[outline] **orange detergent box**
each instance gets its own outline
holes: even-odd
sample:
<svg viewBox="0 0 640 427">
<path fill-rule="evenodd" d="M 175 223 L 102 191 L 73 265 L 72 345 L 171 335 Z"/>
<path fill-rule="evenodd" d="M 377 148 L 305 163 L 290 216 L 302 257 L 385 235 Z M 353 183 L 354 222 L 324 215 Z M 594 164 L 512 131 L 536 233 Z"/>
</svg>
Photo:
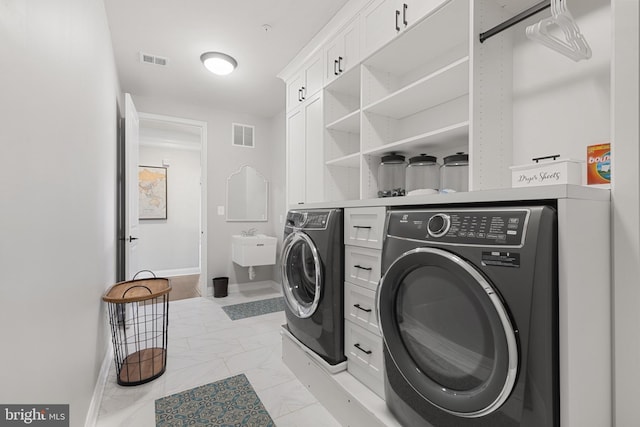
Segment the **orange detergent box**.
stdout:
<svg viewBox="0 0 640 427">
<path fill-rule="evenodd" d="M 593 145 L 587 147 L 587 185 L 602 184 L 610 184 L 611 165 L 610 162 L 610 143 L 604 143 Z"/>
</svg>

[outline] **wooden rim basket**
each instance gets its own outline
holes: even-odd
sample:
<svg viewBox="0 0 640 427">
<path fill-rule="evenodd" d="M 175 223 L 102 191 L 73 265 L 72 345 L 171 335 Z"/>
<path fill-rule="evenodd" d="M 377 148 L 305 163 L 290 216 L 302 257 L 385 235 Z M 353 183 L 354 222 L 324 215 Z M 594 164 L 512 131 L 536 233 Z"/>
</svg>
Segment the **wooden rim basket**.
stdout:
<svg viewBox="0 0 640 427">
<path fill-rule="evenodd" d="M 132 386 L 146 383 L 162 375 L 166 368 L 167 352 L 169 293 L 171 289 L 168 278 L 155 278 L 136 279 L 138 272 L 133 280 L 116 283 L 107 290 L 102 298 L 108 305 L 109 322 L 111 327 L 114 356 L 118 384 L 125 386 Z"/>
</svg>

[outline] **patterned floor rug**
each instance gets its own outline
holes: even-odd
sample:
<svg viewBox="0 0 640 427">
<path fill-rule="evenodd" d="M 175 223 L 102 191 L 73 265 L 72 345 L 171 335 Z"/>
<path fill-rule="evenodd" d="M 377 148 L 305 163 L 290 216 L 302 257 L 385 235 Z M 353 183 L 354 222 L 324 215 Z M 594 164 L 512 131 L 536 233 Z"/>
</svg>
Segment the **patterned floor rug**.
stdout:
<svg viewBox="0 0 640 427">
<path fill-rule="evenodd" d="M 271 313 L 284 310 L 284 297 L 276 297 L 273 298 L 226 306 L 222 306 L 222 308 L 229 317 L 230 319 L 235 320 Z"/>
<path fill-rule="evenodd" d="M 199 426 L 213 426 L 272 427 L 276 426 L 244 374 L 240 374 L 229 378 L 171 395 L 155 401 L 156 427 Z"/>
</svg>

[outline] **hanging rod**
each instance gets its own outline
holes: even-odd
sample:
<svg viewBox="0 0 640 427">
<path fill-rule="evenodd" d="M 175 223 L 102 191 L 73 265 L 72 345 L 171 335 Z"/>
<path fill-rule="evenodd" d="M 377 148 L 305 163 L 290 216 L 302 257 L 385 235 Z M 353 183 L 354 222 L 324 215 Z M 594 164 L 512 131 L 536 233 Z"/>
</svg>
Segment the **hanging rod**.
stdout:
<svg viewBox="0 0 640 427">
<path fill-rule="evenodd" d="M 482 43 L 489 38 L 532 16 L 537 13 L 538 13 L 547 8 L 550 7 L 551 0 L 545 0 L 535 5 L 513 17 L 496 26 L 485 32 L 479 34 L 479 39 L 481 43 Z"/>
</svg>

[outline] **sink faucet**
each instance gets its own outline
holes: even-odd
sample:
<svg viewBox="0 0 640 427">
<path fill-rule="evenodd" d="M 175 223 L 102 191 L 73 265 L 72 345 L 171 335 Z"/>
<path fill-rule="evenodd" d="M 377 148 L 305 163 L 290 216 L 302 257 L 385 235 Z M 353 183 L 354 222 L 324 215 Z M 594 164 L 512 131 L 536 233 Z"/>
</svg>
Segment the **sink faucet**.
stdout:
<svg viewBox="0 0 640 427">
<path fill-rule="evenodd" d="M 249 229 L 241 232 L 242 236 L 254 236 L 256 235 L 257 229 L 255 228 L 251 228 Z"/>
</svg>

